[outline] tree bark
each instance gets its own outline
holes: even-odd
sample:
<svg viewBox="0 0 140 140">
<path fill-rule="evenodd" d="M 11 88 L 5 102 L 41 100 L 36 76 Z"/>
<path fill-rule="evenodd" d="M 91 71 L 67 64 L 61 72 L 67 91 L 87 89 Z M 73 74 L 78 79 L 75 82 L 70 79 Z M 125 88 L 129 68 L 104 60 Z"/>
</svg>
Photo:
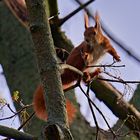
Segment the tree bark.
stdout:
<svg viewBox="0 0 140 140">
<path fill-rule="evenodd" d="M 1 32 L 3 36 L 1 36 L 0 41 L 1 41 L 0 45 L 0 63 L 2 63 L 4 67 L 5 73 L 8 80 L 8 84 L 10 85 L 11 91 L 17 89 L 17 88 L 21 91 L 23 99 L 27 98 L 26 103 L 30 103 L 32 98 L 32 94 L 35 89 L 35 88 L 38 83 L 38 77 L 36 63 L 35 65 L 34 59 L 33 52 L 32 54 L 33 49 L 31 49 L 32 43 L 29 33 L 22 27 L 21 26 L 9 12 L 5 7 L 5 5 L 1 1 L 0 8 L 0 18 L 3 19 L 0 23 L 2 25 L 1 28 Z M 121 118 L 123 121 L 125 117 L 121 115 L 122 114 L 117 112 L 123 112 L 124 114 L 123 110 L 126 110 L 126 113 L 132 113 L 137 120 L 139 123 L 139 120 L 136 113 L 131 112 L 133 109 L 129 103 L 124 102 L 122 99 L 120 104 L 118 98 L 119 96 L 120 98 L 120 93 L 114 88 L 108 84 L 104 84 L 100 81 L 94 81 L 93 84 L 93 88 L 97 97 L 98 98 L 106 104 L 113 112 L 115 114 L 120 118 Z M 82 117 L 78 114 L 75 121 L 71 126 L 71 129 L 75 139 L 83 139 L 83 140 L 87 138 L 87 134 L 89 134 L 89 139 L 93 138 L 92 128 L 86 123 Z M 55 45 L 55 46 L 64 48 L 67 50 L 71 50 L 73 46 L 72 45 L 72 44 L 68 42 L 64 35 L 61 31 L 59 27 L 52 23 L 51 28 L 53 37 Z M 42 125 L 39 121 L 35 121 L 35 122 L 30 130 L 31 133 L 37 134 L 37 126 L 37 122 L 41 127 Z M 68 95 L 72 99 L 74 99 L 71 94 L 66 94 L 66 96 Z M 10 20 L 10 24 L 4 24 L 9 22 Z M 81 128 L 79 131 L 78 127 Z M 136 122 L 133 123 L 136 124 Z M 122 106 L 119 105 L 124 105 Z M 79 134 L 78 136 L 76 135 Z"/>
<path fill-rule="evenodd" d="M 46 0 L 26 0 L 27 10 L 28 10 L 30 26 L 30 30 L 34 44 L 34 46 L 37 62 L 42 84 L 44 88 L 46 94 L 44 95 L 47 108 L 48 116 L 47 124 L 45 132 L 45 137 L 47 140 L 56 139 L 66 139 L 64 140 L 72 139 L 72 136 L 69 130 L 67 114 L 66 113 L 66 108 L 65 99 L 62 87 L 61 78 L 60 67 L 58 64 L 55 51 L 52 37 L 49 24 L 48 16 L 46 10 Z"/>
<path fill-rule="evenodd" d="M 96 96 L 99 100 L 104 102 L 109 108 L 117 117 L 123 121 L 125 120 L 125 124 L 129 129 L 133 131 L 133 130 L 138 132 L 139 130 L 140 132 L 140 112 L 131 104 L 127 102 L 123 99 L 123 95 L 115 88 L 112 85 L 105 81 L 99 80 L 95 80 L 92 84 L 91 88 L 94 92 Z M 134 133 L 138 136 L 138 133 Z M 100 78 L 102 78 L 101 76 Z"/>
<path fill-rule="evenodd" d="M 2 1 L 0 4 L 0 19 L 4 19 L 0 21 L 0 32 L 2 36 L 0 36 L 0 62 L 2 65 L 4 69 L 4 73 L 6 77 L 11 93 L 13 93 L 13 91 L 17 90 L 21 93 L 21 97 L 23 100 L 24 104 L 30 104 L 32 101 L 33 95 L 35 90 L 40 83 L 39 76 L 37 69 L 37 66 L 36 66 L 34 53 L 32 40 L 29 32 L 26 28 L 22 26 L 12 14 L 7 7 Z M 77 113 L 73 122 L 70 126 L 74 139 L 78 140 L 93 139 L 94 139 L 95 135 L 93 128 L 87 123 L 81 114 L 79 108 L 79 106 L 76 101 L 75 95 L 73 90 L 69 91 L 64 95 L 75 105 L 75 106 L 77 110 Z M 29 124 L 24 130 L 29 133 L 36 136 L 41 140 L 42 140 L 42 135 L 40 132 L 41 128 L 46 124 L 44 122 L 34 117 Z M 57 28 L 53 33 L 54 41 L 55 45 L 61 47 L 71 50 L 73 46 L 72 45 L 69 39 L 68 41 L 66 37 L 63 32 L 62 34 L 60 28 Z M 20 107 L 16 104 L 15 103 L 17 111 Z M 56 28 L 56 26 L 52 28 Z"/>
<path fill-rule="evenodd" d="M 37 140 L 37 137 L 35 137 L 29 134 L 23 132 L 19 132 L 18 130 L 4 126 L 1 126 L 0 124 L 0 135 L 4 136 L 11 139 L 12 137 L 12 139 L 21 140 Z"/>
</svg>

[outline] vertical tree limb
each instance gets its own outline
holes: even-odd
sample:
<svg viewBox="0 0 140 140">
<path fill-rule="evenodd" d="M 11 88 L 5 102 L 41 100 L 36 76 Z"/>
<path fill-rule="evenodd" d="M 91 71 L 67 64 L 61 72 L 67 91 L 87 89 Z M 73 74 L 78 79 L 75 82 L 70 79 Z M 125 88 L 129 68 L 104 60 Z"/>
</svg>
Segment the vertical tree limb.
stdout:
<svg viewBox="0 0 140 140">
<path fill-rule="evenodd" d="M 57 65 L 56 55 L 55 53 L 54 46 L 51 33 L 47 15 L 46 8 L 47 1 L 45 0 L 26 0 L 27 7 L 29 14 L 30 25 L 30 29 L 32 36 L 33 41 L 34 43 L 34 47 L 36 55 L 37 60 L 38 68 L 43 86 L 46 94 L 44 95 L 47 108 L 48 116 L 48 121 L 47 126 L 45 131 L 45 135 L 46 139 L 51 139 L 50 135 L 52 134 L 52 135 L 54 139 L 55 138 L 63 139 L 61 138 L 68 139 L 72 139 L 71 133 L 70 132 L 68 126 L 65 104 L 65 100 L 63 92 L 62 87 L 60 76 L 59 65 Z M 53 135 L 54 134 L 56 134 L 56 136 Z"/>
</svg>

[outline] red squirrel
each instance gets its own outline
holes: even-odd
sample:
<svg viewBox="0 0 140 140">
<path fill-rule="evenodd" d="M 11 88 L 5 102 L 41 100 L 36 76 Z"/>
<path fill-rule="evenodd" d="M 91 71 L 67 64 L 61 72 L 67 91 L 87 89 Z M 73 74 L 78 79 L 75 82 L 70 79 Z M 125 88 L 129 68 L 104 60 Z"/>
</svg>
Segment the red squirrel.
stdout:
<svg viewBox="0 0 140 140">
<path fill-rule="evenodd" d="M 92 72 L 92 74 L 90 74 L 90 68 L 85 67 L 88 65 L 93 65 L 97 64 L 101 57 L 102 57 L 107 53 L 111 54 L 116 61 L 120 61 L 120 57 L 110 43 L 109 39 L 103 35 L 101 28 L 98 12 L 95 15 L 95 26 L 93 27 L 89 27 L 88 22 L 88 17 L 85 13 L 85 24 L 84 41 L 77 47 L 72 50 L 68 57 L 66 61 L 66 64 L 70 65 L 77 68 L 78 69 L 88 76 L 88 80 L 90 79 L 90 75 L 96 75 L 95 74 L 97 69 Z M 45 120 L 47 119 L 47 115 L 46 110 L 43 94 L 43 87 L 40 85 L 35 92 L 33 101 L 34 105 L 34 109 L 36 114 L 40 119 Z M 79 76 L 78 74 L 68 69 L 65 69 L 61 75 L 62 82 L 63 86 L 63 90 L 67 89 L 69 87 L 73 84 L 74 81 L 78 80 Z M 70 102 L 66 101 L 66 106 L 68 110 L 68 116 L 70 122 L 73 118 L 75 113 L 75 110 L 73 106 Z"/>
</svg>

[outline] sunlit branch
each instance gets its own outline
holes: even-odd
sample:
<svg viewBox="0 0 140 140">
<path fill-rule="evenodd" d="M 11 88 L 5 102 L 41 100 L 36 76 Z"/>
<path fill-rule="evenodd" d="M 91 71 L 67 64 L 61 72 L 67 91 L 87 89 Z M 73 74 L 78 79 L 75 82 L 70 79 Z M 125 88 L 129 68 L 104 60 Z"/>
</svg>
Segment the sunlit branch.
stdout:
<svg viewBox="0 0 140 140">
<path fill-rule="evenodd" d="M 70 65 L 66 64 L 60 64 L 60 68 L 63 69 L 61 70 L 68 69 L 80 75 L 81 76 L 83 76 L 83 72 L 82 72 L 78 69 Z"/>
</svg>

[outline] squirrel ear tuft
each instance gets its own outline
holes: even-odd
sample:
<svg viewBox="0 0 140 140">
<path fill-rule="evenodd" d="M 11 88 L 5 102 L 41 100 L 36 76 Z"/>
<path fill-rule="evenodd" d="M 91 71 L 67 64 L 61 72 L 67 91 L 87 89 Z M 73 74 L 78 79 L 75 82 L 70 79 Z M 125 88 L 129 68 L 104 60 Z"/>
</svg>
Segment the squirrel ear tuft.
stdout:
<svg viewBox="0 0 140 140">
<path fill-rule="evenodd" d="M 84 18 L 85 24 L 85 28 L 86 30 L 89 26 L 89 21 L 88 16 L 86 12 L 84 12 Z"/>
<path fill-rule="evenodd" d="M 100 18 L 98 11 L 96 11 L 95 16 L 95 21 L 98 22 L 99 22 Z"/>
<path fill-rule="evenodd" d="M 95 19 L 95 28 L 98 28 L 96 29 L 101 30 L 100 17 L 98 11 L 96 11 L 94 19 Z"/>
</svg>

